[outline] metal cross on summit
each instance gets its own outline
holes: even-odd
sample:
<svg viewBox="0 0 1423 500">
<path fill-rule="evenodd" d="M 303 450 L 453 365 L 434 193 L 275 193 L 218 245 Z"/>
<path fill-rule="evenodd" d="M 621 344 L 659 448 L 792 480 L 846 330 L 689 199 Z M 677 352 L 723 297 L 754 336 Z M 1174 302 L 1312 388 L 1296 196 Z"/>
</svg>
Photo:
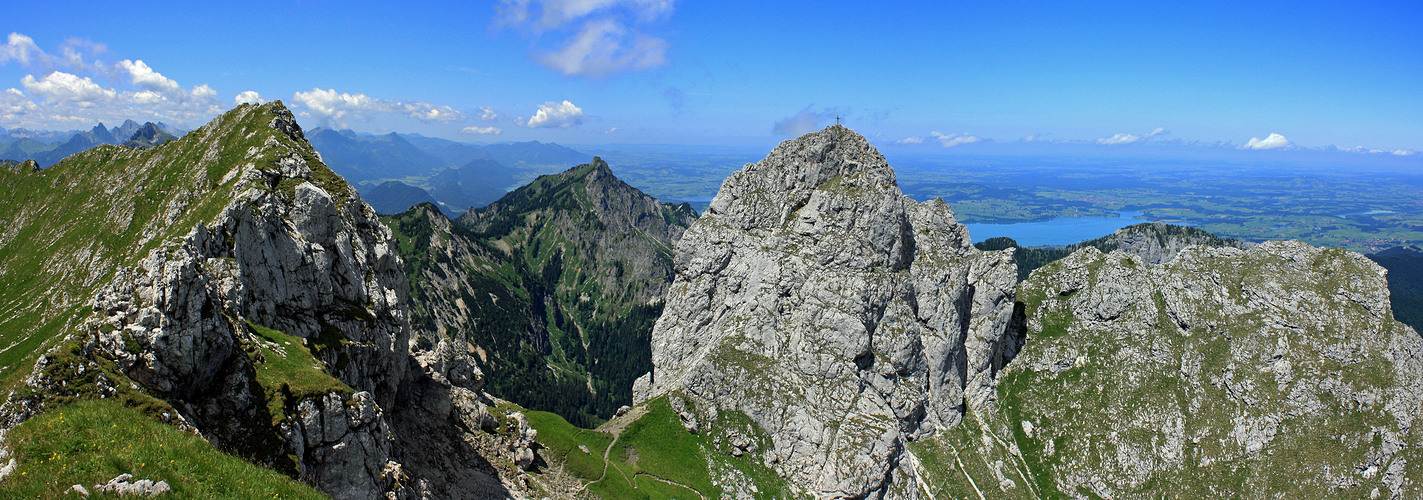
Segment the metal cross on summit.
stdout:
<svg viewBox="0 0 1423 500">
<path fill-rule="evenodd" d="M 841 124 L 841 118 L 838 114 L 835 119 L 836 120 L 836 124 L 839 125 Z"/>
</svg>

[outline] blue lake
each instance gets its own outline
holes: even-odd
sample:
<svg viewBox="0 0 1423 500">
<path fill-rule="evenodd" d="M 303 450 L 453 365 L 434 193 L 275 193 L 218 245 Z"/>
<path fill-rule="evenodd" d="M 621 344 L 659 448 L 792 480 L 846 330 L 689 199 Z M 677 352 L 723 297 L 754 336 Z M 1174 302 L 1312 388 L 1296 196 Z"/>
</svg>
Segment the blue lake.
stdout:
<svg viewBox="0 0 1423 500">
<path fill-rule="evenodd" d="M 1142 212 L 1118 212 L 1118 217 L 1073 217 L 1052 219 L 1048 221 L 1001 224 L 965 224 L 969 230 L 972 241 L 976 243 L 995 237 L 1011 237 L 1022 246 L 1068 245 L 1108 235 L 1118 229 L 1147 221 L 1135 218 Z"/>
</svg>

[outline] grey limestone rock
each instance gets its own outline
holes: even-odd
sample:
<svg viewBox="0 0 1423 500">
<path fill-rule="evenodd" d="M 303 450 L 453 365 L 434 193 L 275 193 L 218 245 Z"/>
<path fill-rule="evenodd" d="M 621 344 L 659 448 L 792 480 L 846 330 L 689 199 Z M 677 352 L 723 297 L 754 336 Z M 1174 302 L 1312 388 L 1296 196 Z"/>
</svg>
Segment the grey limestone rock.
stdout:
<svg viewBox="0 0 1423 500">
<path fill-rule="evenodd" d="M 1086 248 L 1038 270 L 1019 290 L 1025 309 L 1026 344 L 1017 360 L 1006 370 L 998 390 L 1017 406 L 986 412 L 989 427 L 1021 426 L 1025 433 L 1016 443 L 1035 458 L 1054 456 L 1052 470 L 1033 472 L 1051 478 L 1060 492 L 1092 491 L 1102 497 L 1157 495 L 1167 483 L 1176 495 L 1355 497 L 1386 495 L 1395 498 L 1417 498 L 1420 486 L 1416 481 L 1423 438 L 1416 424 L 1423 406 L 1423 337 L 1392 317 L 1384 270 L 1358 253 L 1286 241 L 1262 243 L 1252 248 L 1189 246 L 1158 267 L 1134 253 Z M 1010 421 L 995 423 L 997 410 Z"/>
<path fill-rule="evenodd" d="M 512 461 L 521 469 L 526 471 L 534 469 L 536 458 L 534 448 L 537 437 L 537 430 L 532 428 L 523 412 L 515 412 L 510 415 L 511 420 L 510 424 L 512 433 L 516 438 L 509 443 L 509 449 L 512 454 Z"/>
<path fill-rule="evenodd" d="M 967 231 L 941 200 L 918 203 L 901 194 L 889 164 L 862 136 L 838 125 L 779 144 L 763 161 L 745 166 L 726 180 L 704 216 L 688 229 L 677 246 L 676 275 L 653 335 L 653 370 L 634 385 L 638 402 L 673 392 L 673 405 L 684 395 L 697 415 L 683 420 L 714 429 L 719 412 L 741 411 L 770 436 L 774 447 L 764 450 L 765 461 L 802 490 L 818 497 L 916 496 L 915 467 L 904 461 L 906 442 L 958 424 L 966 408 L 992 397 L 995 374 L 1019 348 L 1008 327 L 1013 310 L 1016 267 L 1011 251 L 983 252 L 971 247 Z"/>
<path fill-rule="evenodd" d="M 106 483 L 95 485 L 94 491 L 104 493 L 111 493 L 119 497 L 155 497 L 171 491 L 171 487 L 164 481 L 155 481 L 148 479 L 133 480 L 133 475 L 125 473 L 115 477 Z M 90 495 L 81 485 L 75 485 L 70 489 L 84 496 Z"/>
</svg>

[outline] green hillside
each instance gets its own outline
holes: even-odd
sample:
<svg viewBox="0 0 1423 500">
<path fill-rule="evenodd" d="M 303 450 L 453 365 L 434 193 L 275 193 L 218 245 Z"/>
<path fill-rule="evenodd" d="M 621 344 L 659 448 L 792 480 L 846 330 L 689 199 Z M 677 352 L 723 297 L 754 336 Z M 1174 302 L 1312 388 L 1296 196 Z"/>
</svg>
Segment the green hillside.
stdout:
<svg viewBox="0 0 1423 500">
<path fill-rule="evenodd" d="M 617 408 L 631 403 L 632 380 L 651 369 L 650 331 L 661 311 L 661 294 L 671 280 L 672 240 L 695 216 L 688 206 L 663 205 L 613 177 L 606 164 L 598 160 L 561 173 L 546 176 L 452 222 L 428 204 L 384 220 L 395 234 L 410 277 L 413 326 L 435 342 L 437 335 L 464 335 L 479 351 L 490 393 L 534 409 L 555 412 L 580 426 L 591 427 L 612 415 Z"/>
</svg>

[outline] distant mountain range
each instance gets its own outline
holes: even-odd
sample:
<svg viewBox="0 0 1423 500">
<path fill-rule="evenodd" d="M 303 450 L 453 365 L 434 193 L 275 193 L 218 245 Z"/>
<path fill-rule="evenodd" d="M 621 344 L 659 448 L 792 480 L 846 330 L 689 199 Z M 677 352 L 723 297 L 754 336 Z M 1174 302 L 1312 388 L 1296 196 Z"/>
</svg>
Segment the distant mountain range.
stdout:
<svg viewBox="0 0 1423 500">
<path fill-rule="evenodd" d="M 476 145 L 412 134 L 364 135 L 352 131 L 319 128 L 309 131 L 307 138 L 330 167 L 358 187 L 364 198 L 381 214 L 392 214 L 401 212 L 422 201 L 431 201 L 449 216 L 457 216 L 470 208 L 483 206 L 497 199 L 522 180 L 527 181 L 538 175 L 562 171 L 572 166 L 586 163 L 591 156 L 554 143 L 529 142 Z"/>
<path fill-rule="evenodd" d="M 101 144 L 126 145 L 133 147 L 152 147 L 187 133 L 161 122 L 140 124 L 132 120 L 127 120 L 118 127 L 108 128 L 101 122 L 88 131 L 77 130 L 64 132 L 46 131 L 34 131 L 26 129 L 0 130 L 0 159 L 20 160 L 33 159 L 43 167 L 48 167 L 71 155 Z M 146 126 L 151 129 L 132 144 L 125 144 L 137 134 L 144 131 Z"/>
</svg>

